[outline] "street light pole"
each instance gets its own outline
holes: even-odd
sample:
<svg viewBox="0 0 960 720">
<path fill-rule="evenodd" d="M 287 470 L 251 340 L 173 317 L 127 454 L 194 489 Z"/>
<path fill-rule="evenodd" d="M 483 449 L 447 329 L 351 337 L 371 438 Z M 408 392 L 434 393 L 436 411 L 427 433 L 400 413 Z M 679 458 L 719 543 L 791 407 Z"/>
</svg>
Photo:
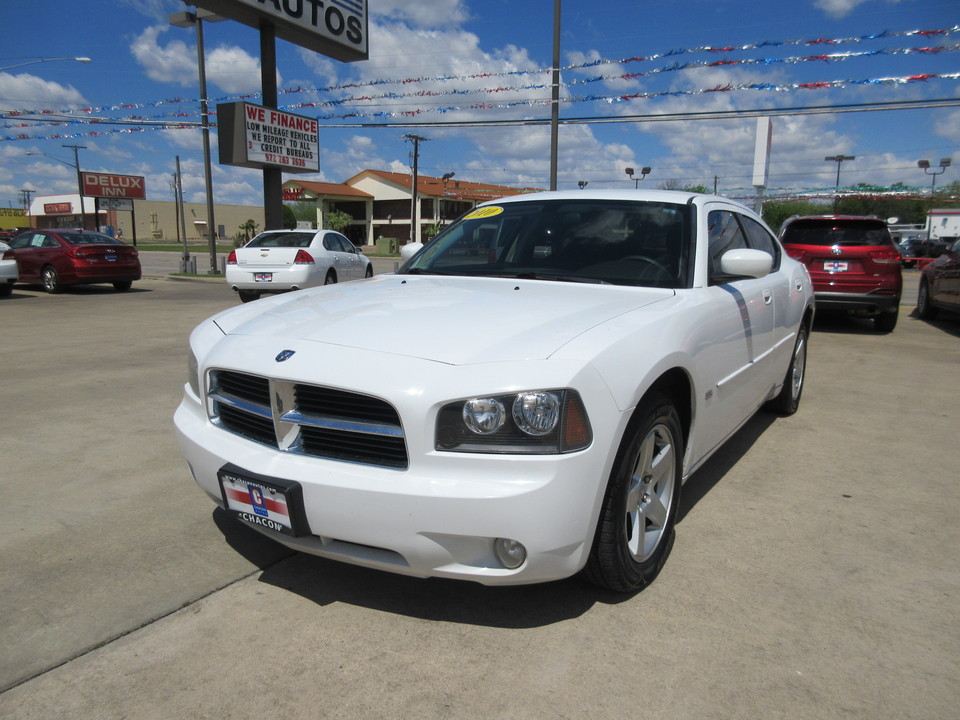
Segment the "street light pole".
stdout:
<svg viewBox="0 0 960 720">
<path fill-rule="evenodd" d="M 641 168 L 641 173 L 640 177 L 635 177 L 635 173 L 634 168 L 630 167 L 625 168 L 625 172 L 631 179 L 635 180 L 635 189 L 639 188 L 639 182 L 645 178 L 645 176 L 651 172 L 651 167 L 645 167 Z"/>
<path fill-rule="evenodd" d="M 187 27 L 194 26 L 196 31 L 201 110 L 201 122 L 204 162 L 205 188 L 207 211 L 207 227 L 210 258 L 210 266 L 208 274 L 216 274 L 220 271 L 217 265 L 214 208 L 210 143 L 209 113 L 205 69 L 205 60 L 203 30 L 203 22 L 204 18 L 214 21 L 223 19 L 210 13 L 179 12 L 169 15 L 168 19 L 171 25 L 178 27 Z"/>
<path fill-rule="evenodd" d="M 17 64 L 1 68 L 0 67 L 0 72 L 35 64 L 57 61 L 75 61 L 87 64 L 92 62 L 91 58 L 85 57 L 55 57 L 53 58 L 40 58 Z"/>
<path fill-rule="evenodd" d="M 835 188 L 834 211 L 835 215 L 837 213 L 839 200 L 839 187 L 840 169 L 842 162 L 854 160 L 856 156 L 848 156 L 840 154 L 842 155 L 829 156 L 825 157 L 825 161 L 837 163 L 837 171 Z"/>
<path fill-rule="evenodd" d="M 930 169 L 930 164 L 928 160 L 919 160 L 917 164 L 919 168 L 923 169 L 925 173 L 932 176 L 931 185 L 931 197 L 933 196 L 935 188 L 936 177 L 941 174 L 943 174 L 952 162 L 952 158 L 942 158 L 939 163 L 940 170 L 938 171 Z"/>
</svg>

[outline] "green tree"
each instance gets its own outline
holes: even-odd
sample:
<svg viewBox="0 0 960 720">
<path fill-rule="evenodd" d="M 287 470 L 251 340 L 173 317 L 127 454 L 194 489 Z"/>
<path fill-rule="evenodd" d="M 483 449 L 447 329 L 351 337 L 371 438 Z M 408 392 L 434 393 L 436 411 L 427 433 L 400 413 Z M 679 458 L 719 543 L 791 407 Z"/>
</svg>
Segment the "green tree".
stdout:
<svg viewBox="0 0 960 720">
<path fill-rule="evenodd" d="M 250 240 L 257 232 L 258 224 L 252 219 L 247 219 L 244 223 L 239 226 L 239 230 L 243 233 L 243 241 L 246 242 Z"/>
<path fill-rule="evenodd" d="M 317 206 L 315 202 L 301 201 L 291 202 L 286 204 L 292 211 L 298 222 L 299 221 L 309 222 L 313 227 L 316 223 L 317 213 Z"/>
<path fill-rule="evenodd" d="M 326 214 L 326 225 L 329 229 L 341 232 L 350 225 L 353 220 L 352 216 L 345 212 L 337 210 L 334 210 Z"/>
<path fill-rule="evenodd" d="M 283 204 L 283 226 L 287 229 L 295 229 L 297 225 L 297 219 L 293 211 L 289 205 Z"/>
</svg>

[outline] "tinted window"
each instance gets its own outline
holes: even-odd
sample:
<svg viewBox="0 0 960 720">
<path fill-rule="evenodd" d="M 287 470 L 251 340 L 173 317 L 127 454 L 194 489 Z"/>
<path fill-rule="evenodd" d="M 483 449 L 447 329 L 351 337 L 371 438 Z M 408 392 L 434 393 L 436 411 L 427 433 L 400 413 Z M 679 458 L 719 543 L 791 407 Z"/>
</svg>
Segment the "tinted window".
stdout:
<svg viewBox="0 0 960 720">
<path fill-rule="evenodd" d="M 708 215 L 709 249 L 710 272 L 711 276 L 718 272 L 720 267 L 720 258 L 726 252 L 733 249 L 740 249 L 748 247 L 746 239 L 734 213 L 726 210 L 713 210 Z"/>
<path fill-rule="evenodd" d="M 315 234 L 312 232 L 279 232 L 275 233 L 265 232 L 256 237 L 248 243 L 247 247 L 308 247 Z"/>
<path fill-rule="evenodd" d="M 782 241 L 786 243 L 821 246 L 877 246 L 893 244 L 885 223 L 879 220 L 831 218 L 803 218 L 788 223 L 783 234 Z"/>
<path fill-rule="evenodd" d="M 767 252 L 773 259 L 776 264 L 778 257 L 778 252 L 776 243 L 773 237 L 762 225 L 751 218 L 746 216 L 740 215 L 740 220 L 747 237 L 749 247 Z"/>
<path fill-rule="evenodd" d="M 588 198 L 583 200 L 560 200 L 517 202 L 483 206 L 468 213 L 444 231 L 401 271 L 458 275 L 476 275 L 661 287 L 686 287 L 690 239 L 690 208 L 681 204 Z"/>
<path fill-rule="evenodd" d="M 72 245 L 98 244 L 111 245 L 123 245 L 123 243 L 110 236 L 98 233 L 91 232 L 77 233 L 64 233 L 62 232 L 58 234 L 66 241 Z"/>
</svg>

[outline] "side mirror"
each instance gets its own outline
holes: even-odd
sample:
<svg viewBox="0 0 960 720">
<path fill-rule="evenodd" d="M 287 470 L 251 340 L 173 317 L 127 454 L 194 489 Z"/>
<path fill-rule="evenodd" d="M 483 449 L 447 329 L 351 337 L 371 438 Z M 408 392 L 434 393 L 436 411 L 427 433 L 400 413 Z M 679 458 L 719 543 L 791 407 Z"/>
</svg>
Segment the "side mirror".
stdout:
<svg viewBox="0 0 960 720">
<path fill-rule="evenodd" d="M 423 243 L 415 242 L 411 243 L 408 243 L 401 247 L 400 253 L 402 261 L 406 262 L 424 246 Z"/>
<path fill-rule="evenodd" d="M 736 249 L 728 251 L 721 256 L 720 263 L 720 269 L 724 276 L 762 278 L 771 272 L 773 264 L 773 259 L 771 255 L 763 251 L 754 249 Z"/>
</svg>

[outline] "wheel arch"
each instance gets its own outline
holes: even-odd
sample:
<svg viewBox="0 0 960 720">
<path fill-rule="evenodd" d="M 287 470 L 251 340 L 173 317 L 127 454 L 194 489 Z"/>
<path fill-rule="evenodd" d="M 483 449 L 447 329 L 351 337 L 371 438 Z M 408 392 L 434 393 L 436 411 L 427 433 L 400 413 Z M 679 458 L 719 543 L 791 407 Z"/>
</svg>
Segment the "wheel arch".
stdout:
<svg viewBox="0 0 960 720">
<path fill-rule="evenodd" d="M 658 392 L 670 399 L 680 418 L 684 445 L 687 448 L 693 421 L 693 383 L 687 371 L 681 367 L 674 367 L 661 374 L 646 390 L 638 402 L 636 408 L 640 408 L 643 404 L 643 400 L 652 393 Z"/>
</svg>

